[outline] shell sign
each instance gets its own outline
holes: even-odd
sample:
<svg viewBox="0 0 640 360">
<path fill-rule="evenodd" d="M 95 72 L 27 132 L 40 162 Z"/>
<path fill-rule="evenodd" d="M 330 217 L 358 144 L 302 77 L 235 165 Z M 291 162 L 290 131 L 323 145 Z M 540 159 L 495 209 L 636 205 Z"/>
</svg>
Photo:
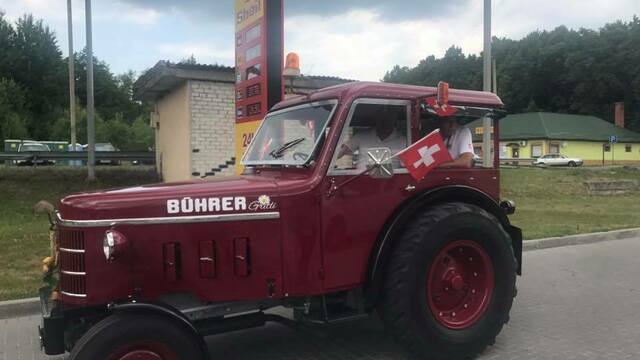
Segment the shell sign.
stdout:
<svg viewBox="0 0 640 360">
<path fill-rule="evenodd" d="M 263 17 L 264 13 L 264 0 L 236 0 L 235 4 L 236 6 L 236 32 L 242 30 L 250 24 L 258 20 Z"/>
</svg>

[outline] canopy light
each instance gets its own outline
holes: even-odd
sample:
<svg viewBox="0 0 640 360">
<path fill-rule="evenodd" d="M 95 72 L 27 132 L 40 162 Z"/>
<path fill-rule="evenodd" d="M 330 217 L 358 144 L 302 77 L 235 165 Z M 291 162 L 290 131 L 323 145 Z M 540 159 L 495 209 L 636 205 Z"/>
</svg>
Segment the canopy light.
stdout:
<svg viewBox="0 0 640 360">
<path fill-rule="evenodd" d="M 287 76 L 292 76 L 290 77 L 300 76 L 301 72 L 300 71 L 300 62 L 299 55 L 296 53 L 292 52 L 288 54 L 287 55 L 286 57 L 285 68 L 282 75 Z"/>
<path fill-rule="evenodd" d="M 448 105 L 449 99 L 449 85 L 447 82 L 441 81 L 438 83 L 437 94 L 437 104 L 441 106 Z"/>
</svg>

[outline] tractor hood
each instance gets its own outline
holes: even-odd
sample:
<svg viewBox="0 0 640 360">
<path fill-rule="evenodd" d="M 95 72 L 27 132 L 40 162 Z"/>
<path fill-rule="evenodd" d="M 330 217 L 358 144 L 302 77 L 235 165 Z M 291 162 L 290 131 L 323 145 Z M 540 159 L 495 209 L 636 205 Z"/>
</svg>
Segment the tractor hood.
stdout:
<svg viewBox="0 0 640 360">
<path fill-rule="evenodd" d="M 165 183 L 71 195 L 61 200 L 59 208 L 60 217 L 66 220 L 89 220 L 132 219 L 235 214 L 268 212 L 277 211 L 277 187 L 274 179 L 256 176 L 240 176 L 175 183 Z"/>
</svg>

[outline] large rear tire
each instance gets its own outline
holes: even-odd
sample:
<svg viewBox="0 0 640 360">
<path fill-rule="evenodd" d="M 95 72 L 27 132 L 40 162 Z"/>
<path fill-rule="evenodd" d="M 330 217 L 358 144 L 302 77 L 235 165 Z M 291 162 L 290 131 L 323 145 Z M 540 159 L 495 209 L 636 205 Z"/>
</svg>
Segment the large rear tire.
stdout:
<svg viewBox="0 0 640 360">
<path fill-rule="evenodd" d="M 70 356 L 70 360 L 205 360 L 199 341 L 195 336 L 184 330 L 183 325 L 175 321 L 156 314 L 119 314 L 107 317 L 91 328 L 75 345 Z"/>
<path fill-rule="evenodd" d="M 399 342 L 413 355 L 423 359 L 458 359 L 475 356 L 495 341 L 497 335 L 509 318 L 509 313 L 515 293 L 516 263 L 509 236 L 495 217 L 479 207 L 462 203 L 445 203 L 430 208 L 415 219 L 397 241 L 386 268 L 383 298 L 379 306 L 379 312 L 385 325 Z"/>
</svg>

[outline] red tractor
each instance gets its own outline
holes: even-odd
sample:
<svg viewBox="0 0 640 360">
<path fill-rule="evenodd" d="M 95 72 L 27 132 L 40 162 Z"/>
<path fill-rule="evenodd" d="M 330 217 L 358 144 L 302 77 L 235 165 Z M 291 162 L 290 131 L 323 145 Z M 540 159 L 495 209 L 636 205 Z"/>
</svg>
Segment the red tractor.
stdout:
<svg viewBox="0 0 640 360">
<path fill-rule="evenodd" d="M 302 324 L 323 324 L 365 317 L 377 312 L 388 329 L 412 354 L 429 359 L 461 358 L 477 354 L 493 341 L 508 319 L 521 266 L 521 231 L 510 224 L 507 215 L 516 210 L 512 202 L 499 200 L 499 146 L 493 147 L 493 166 L 461 169 L 436 169 L 421 181 L 415 181 L 399 161 L 379 156 L 409 145 L 434 129 L 433 98 L 438 95 L 436 88 L 375 83 L 352 83 L 325 89 L 278 103 L 267 115 L 243 159 L 244 173 L 236 177 L 215 178 L 72 195 L 63 199 L 55 216 L 54 267 L 60 281 L 52 288 L 41 290 L 43 323 L 39 330 L 46 354 L 71 353 L 71 360 L 208 359 L 205 336 L 262 325 L 268 321 L 293 322 L 264 312 L 277 306 L 292 309 L 293 319 Z M 447 100 L 461 122 L 487 117 L 493 120 L 493 143 L 499 144 L 498 120 L 505 115 L 499 97 L 487 92 L 451 90 Z M 363 146 L 347 155 L 340 150 L 362 134 L 382 124 L 396 133 L 394 144 L 370 150 Z"/>
</svg>

